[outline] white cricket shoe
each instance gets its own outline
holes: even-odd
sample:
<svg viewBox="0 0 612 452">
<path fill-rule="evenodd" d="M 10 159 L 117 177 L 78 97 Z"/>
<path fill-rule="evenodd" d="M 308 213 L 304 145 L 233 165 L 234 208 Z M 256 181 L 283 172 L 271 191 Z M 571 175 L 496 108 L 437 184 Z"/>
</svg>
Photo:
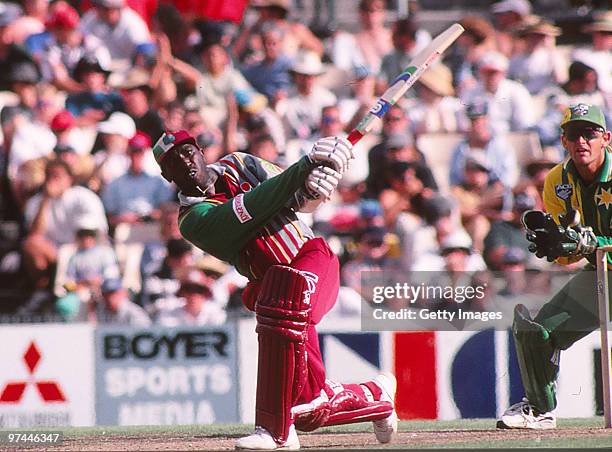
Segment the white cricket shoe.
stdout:
<svg viewBox="0 0 612 452">
<path fill-rule="evenodd" d="M 296 450 L 300 449 L 300 443 L 294 426 L 291 425 L 288 437 L 284 444 L 280 444 L 275 441 L 270 433 L 265 428 L 257 426 L 252 434 L 241 438 L 236 441 L 235 450 L 273 451 L 274 450 Z"/>
<path fill-rule="evenodd" d="M 539 413 L 535 407 L 524 397 L 522 401 L 511 406 L 504 412 L 497 424 L 497 428 L 516 429 L 552 429 L 556 428 L 556 416 L 551 412 L 543 413 Z"/>
<path fill-rule="evenodd" d="M 382 390 L 381 400 L 391 402 L 394 408 L 390 416 L 381 420 L 373 421 L 373 425 L 376 438 L 380 443 L 390 443 L 398 429 L 398 418 L 395 409 L 395 396 L 397 385 L 396 377 L 392 374 L 386 372 L 379 375 L 373 380 Z"/>
</svg>

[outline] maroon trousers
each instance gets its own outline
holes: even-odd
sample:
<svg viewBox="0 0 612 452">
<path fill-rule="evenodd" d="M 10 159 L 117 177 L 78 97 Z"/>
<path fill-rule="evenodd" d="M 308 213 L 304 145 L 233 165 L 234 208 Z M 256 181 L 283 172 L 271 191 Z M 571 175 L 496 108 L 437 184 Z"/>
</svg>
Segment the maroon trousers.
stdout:
<svg viewBox="0 0 612 452">
<path fill-rule="evenodd" d="M 308 278 L 310 285 L 311 319 L 308 329 L 308 335 L 306 343 L 308 376 L 304 389 L 298 399 L 298 403 L 307 403 L 319 395 L 325 384 L 325 369 L 320 349 L 316 327 L 326 313 L 330 311 L 336 301 L 339 288 L 339 262 L 337 257 L 322 238 L 315 238 L 306 242 L 292 263 L 291 267 L 302 272 Z M 260 288 L 259 282 L 250 282 L 243 295 L 244 304 L 248 309 L 253 310 Z"/>
</svg>

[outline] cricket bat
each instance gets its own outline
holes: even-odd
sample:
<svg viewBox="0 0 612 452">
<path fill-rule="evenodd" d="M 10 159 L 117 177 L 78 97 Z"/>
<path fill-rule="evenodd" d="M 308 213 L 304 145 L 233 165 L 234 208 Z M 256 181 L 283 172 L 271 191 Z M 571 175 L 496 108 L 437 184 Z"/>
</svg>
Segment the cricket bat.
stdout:
<svg viewBox="0 0 612 452">
<path fill-rule="evenodd" d="M 391 106 L 395 104 L 420 77 L 423 72 L 463 33 L 464 28 L 456 22 L 430 42 L 431 43 L 417 54 L 406 69 L 392 82 L 388 88 L 366 115 L 350 133 L 347 138 L 353 145 L 355 144 L 370 131 L 375 121 L 383 117 Z"/>
</svg>

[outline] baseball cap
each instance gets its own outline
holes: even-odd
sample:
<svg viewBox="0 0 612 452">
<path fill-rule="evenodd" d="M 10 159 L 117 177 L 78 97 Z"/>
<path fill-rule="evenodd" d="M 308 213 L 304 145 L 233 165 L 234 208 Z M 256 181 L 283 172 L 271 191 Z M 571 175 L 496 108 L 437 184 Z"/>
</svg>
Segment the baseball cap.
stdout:
<svg viewBox="0 0 612 452">
<path fill-rule="evenodd" d="M 139 151 L 147 149 L 151 147 L 152 141 L 148 135 L 141 131 L 136 131 L 135 135 L 129 140 L 128 145 L 129 149 L 133 151 Z"/>
<path fill-rule="evenodd" d="M 0 2 L 0 27 L 4 27 L 10 24 L 18 18 L 20 17 L 21 13 L 21 9 L 16 5 L 12 3 Z"/>
<path fill-rule="evenodd" d="M 531 7 L 530 3 L 526 0 L 505 0 L 495 3 L 491 7 L 491 12 L 496 13 L 515 12 L 522 16 L 528 16 L 531 12 Z"/>
<path fill-rule="evenodd" d="M 67 3 L 63 2 L 59 2 L 52 6 L 50 15 L 46 25 L 47 28 L 51 30 L 56 29 L 74 29 L 78 27 L 80 22 L 80 18 L 78 12 L 71 6 Z"/>
<path fill-rule="evenodd" d="M 110 115 L 106 121 L 100 122 L 97 126 L 97 131 L 101 133 L 119 135 L 129 140 L 136 134 L 136 126 L 133 119 L 125 113 L 119 112 L 115 112 Z"/>
<path fill-rule="evenodd" d="M 74 117 L 70 111 L 66 110 L 60 110 L 52 119 L 50 125 L 51 130 L 56 132 L 60 132 L 69 129 L 75 125 L 76 121 Z"/>
<path fill-rule="evenodd" d="M 448 198 L 442 195 L 436 195 L 426 199 L 423 204 L 423 215 L 428 224 L 432 225 L 442 218 L 451 216 L 453 207 L 452 201 Z"/>
<path fill-rule="evenodd" d="M 120 290 L 123 288 L 122 281 L 118 278 L 109 278 L 111 279 L 107 279 L 102 283 L 101 287 L 101 291 L 103 294 L 108 293 L 115 292 Z"/>
<path fill-rule="evenodd" d="M 36 84 L 40 82 L 41 78 L 37 64 L 32 61 L 22 61 L 9 66 L 7 78 L 10 83 L 17 83 Z"/>
<path fill-rule="evenodd" d="M 173 132 L 164 132 L 152 148 L 153 155 L 158 164 L 160 164 L 167 152 L 179 144 L 190 143 L 197 146 L 196 139 L 185 130 L 181 130 Z"/>
<path fill-rule="evenodd" d="M 529 210 L 535 209 L 536 205 L 536 199 L 529 193 L 521 191 L 514 194 L 513 199 L 513 208 L 518 211 L 523 212 Z"/>
<path fill-rule="evenodd" d="M 504 72 L 508 70 L 509 64 L 508 58 L 502 54 L 498 52 L 494 51 L 489 51 L 484 54 L 480 59 L 478 63 L 479 69 L 490 69 Z"/>
<path fill-rule="evenodd" d="M 604 114 L 600 107 L 582 103 L 569 106 L 565 111 L 560 125 L 561 129 L 571 122 L 583 121 L 592 123 L 606 130 L 607 130 Z"/>
<path fill-rule="evenodd" d="M 77 232 L 82 231 L 97 232 L 99 229 L 99 223 L 95 217 L 91 215 L 83 215 L 75 221 L 75 229 Z"/>
<path fill-rule="evenodd" d="M 125 0 L 94 0 L 93 3 L 95 5 L 104 7 L 109 8 L 121 8 L 126 5 L 125 4 Z"/>
</svg>

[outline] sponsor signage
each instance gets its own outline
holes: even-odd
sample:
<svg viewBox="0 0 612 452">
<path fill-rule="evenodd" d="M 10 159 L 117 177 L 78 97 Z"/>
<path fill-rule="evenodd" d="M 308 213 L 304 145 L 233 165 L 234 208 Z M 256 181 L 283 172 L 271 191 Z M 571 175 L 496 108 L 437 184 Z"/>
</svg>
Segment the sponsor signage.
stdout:
<svg viewBox="0 0 612 452">
<path fill-rule="evenodd" d="M 94 425 L 94 390 L 93 329 L 87 325 L 46 325 L 8 326 L 3 325 L 0 329 L 0 342 L 6 345 L 0 349 L 0 428 L 54 427 L 59 426 L 87 426 Z"/>
<path fill-rule="evenodd" d="M 145 330 L 137 330 L 129 328 L 97 328 L 96 333 L 95 349 L 96 357 L 96 401 L 97 425 L 152 425 L 224 423 L 238 421 L 237 354 L 236 334 L 231 325 L 217 328 L 153 328 Z"/>
</svg>

